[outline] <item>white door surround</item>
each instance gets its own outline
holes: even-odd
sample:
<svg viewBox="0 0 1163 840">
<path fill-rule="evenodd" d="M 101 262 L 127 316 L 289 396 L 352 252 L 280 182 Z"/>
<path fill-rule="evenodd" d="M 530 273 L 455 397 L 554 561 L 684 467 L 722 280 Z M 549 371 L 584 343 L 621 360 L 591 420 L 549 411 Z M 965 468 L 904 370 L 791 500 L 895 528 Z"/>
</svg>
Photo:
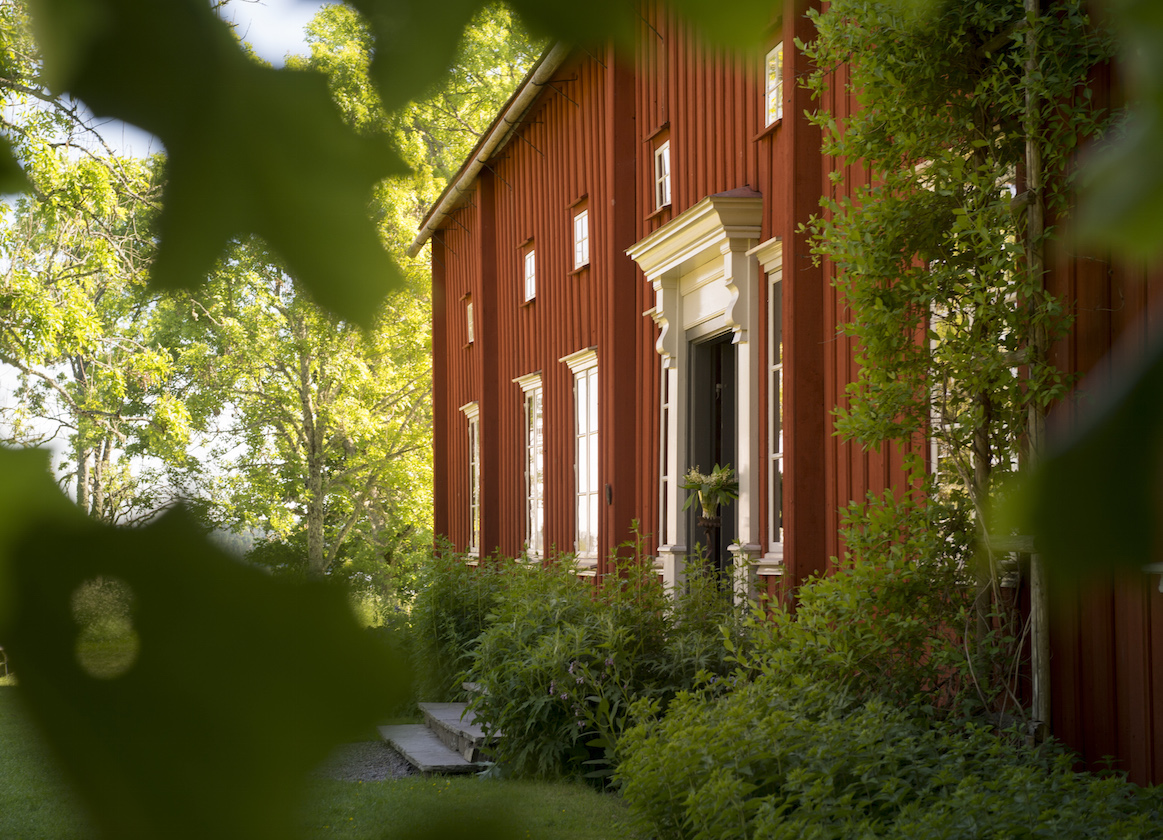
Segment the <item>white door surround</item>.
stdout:
<svg viewBox="0 0 1163 840">
<path fill-rule="evenodd" d="M 731 546 L 736 578 L 742 584 L 749 579 L 762 547 L 760 540 L 760 485 L 765 475 L 765 460 L 760 449 L 761 410 L 759 384 L 765 367 L 759 355 L 761 270 L 755 252 L 761 232 L 763 200 L 760 194 L 746 188 L 708 196 L 627 250 L 646 275 L 656 293 L 656 305 L 647 313 L 661 328 L 655 348 L 661 357 L 659 571 L 667 588 L 683 587 L 686 556 L 692 541 L 682 509 L 686 499 L 680 483 L 688 467 L 690 343 L 730 332 L 736 349 L 736 471 L 739 482 L 736 531 L 737 543 Z"/>
</svg>

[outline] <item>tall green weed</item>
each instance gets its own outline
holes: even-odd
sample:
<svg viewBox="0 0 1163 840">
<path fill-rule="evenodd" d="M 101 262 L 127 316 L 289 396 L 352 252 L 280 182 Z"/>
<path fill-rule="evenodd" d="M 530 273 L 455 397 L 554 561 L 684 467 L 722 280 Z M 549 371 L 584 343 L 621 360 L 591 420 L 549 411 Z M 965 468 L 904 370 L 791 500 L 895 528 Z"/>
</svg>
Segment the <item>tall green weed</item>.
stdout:
<svg viewBox="0 0 1163 840">
<path fill-rule="evenodd" d="M 448 550 L 439 549 L 418 568 L 414 595 L 408 608 L 408 623 L 412 647 L 417 699 L 427 701 L 448 701 L 462 699 L 463 693 L 460 684 L 502 592 L 511 586 L 511 580 L 525 573 L 515 561 L 487 559 L 470 566 L 467 557 Z"/>
</svg>

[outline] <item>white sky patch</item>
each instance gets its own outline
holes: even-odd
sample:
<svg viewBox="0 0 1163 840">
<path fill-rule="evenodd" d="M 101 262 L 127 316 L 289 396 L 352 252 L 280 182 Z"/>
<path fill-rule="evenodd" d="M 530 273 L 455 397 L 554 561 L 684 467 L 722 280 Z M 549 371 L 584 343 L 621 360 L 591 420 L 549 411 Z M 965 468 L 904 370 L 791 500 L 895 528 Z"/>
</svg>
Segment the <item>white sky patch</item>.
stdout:
<svg viewBox="0 0 1163 840">
<path fill-rule="evenodd" d="M 307 55 L 309 51 L 304 36 L 305 27 L 324 4 L 321 0 L 233 0 L 220 12 L 225 20 L 237 24 L 236 30 L 240 38 L 249 43 L 259 56 L 277 67 L 283 67 L 288 54 Z"/>
<path fill-rule="evenodd" d="M 164 152 L 164 146 L 158 138 L 134 125 L 112 118 L 105 119 L 97 118 L 94 123 L 102 137 L 117 154 L 127 157 L 145 158 L 155 153 Z"/>
</svg>

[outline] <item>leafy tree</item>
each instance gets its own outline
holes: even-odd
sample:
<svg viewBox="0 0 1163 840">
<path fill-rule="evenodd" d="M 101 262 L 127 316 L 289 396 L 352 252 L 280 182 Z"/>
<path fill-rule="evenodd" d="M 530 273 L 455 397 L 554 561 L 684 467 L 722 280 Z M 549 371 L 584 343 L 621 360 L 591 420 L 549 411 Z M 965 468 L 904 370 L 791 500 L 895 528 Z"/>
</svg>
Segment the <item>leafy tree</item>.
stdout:
<svg viewBox="0 0 1163 840">
<path fill-rule="evenodd" d="M 185 491 L 171 479 L 190 469 L 185 453 L 191 419 L 175 386 L 172 358 L 152 340 L 156 295 L 146 288 L 148 268 L 157 247 L 150 230 L 159 210 L 162 161 L 117 157 L 106 146 L 92 119 L 76 102 L 52 95 L 43 82 L 42 70 L 21 3 L 0 6 L 0 29 L 7 45 L 0 63 L 0 89 L 5 90 L 4 128 L 22 160 L 29 192 L 2 210 L 0 234 L 0 360 L 16 383 L 17 404 L 0 411 L 6 425 L 5 442 L 28 444 L 63 438 L 67 447 L 61 474 L 82 510 L 106 522 L 127 522 L 147 515 Z M 153 469 L 142 468 L 144 454 L 152 455 Z M 164 462 L 174 469 L 169 477 L 161 467 Z"/>
<path fill-rule="evenodd" d="M 324 72 L 346 121 L 361 132 L 387 132 L 414 171 L 377 184 L 373 200 L 380 234 L 400 261 L 404 287 L 390 294 L 367 334 L 319 310 L 263 243 L 253 240 L 238 244 L 211 281 L 210 295 L 191 298 L 204 315 L 199 321 L 211 349 L 207 369 L 239 422 L 228 442 L 241 442 L 244 450 L 228 480 L 223 518 L 234 528 L 246 520 L 285 538 L 304 531 L 309 568 L 318 574 L 342 560 L 371 560 L 359 566 L 369 570 L 419 537 L 430 542 L 432 499 L 430 420 L 429 272 L 426 258 L 402 256 L 422 216 L 537 55 L 535 44 L 504 6 L 489 7 L 472 21 L 446 80 L 396 112 L 387 114 L 369 76 L 373 40 L 368 26 L 350 7 L 325 6 L 309 26 L 310 58 L 289 60 L 290 67 Z"/>
<path fill-rule="evenodd" d="M 224 405 L 227 428 L 212 457 L 223 472 L 225 503 L 217 515 L 235 528 L 254 526 L 284 539 L 304 531 L 310 570 L 318 575 L 355 550 L 386 552 L 414 532 L 430 534 L 431 498 L 430 435 L 430 366 L 424 300 L 398 295 L 367 332 L 327 314 L 306 297 L 261 241 L 239 242 L 205 288 L 180 301 L 185 343 L 183 353 L 199 386 Z"/>
<path fill-rule="evenodd" d="M 18 403 L 0 412 L 8 421 L 8 442 L 41 443 L 62 436 L 68 439 L 61 480 L 72 483 L 77 504 L 97 519 L 115 523 L 151 514 L 165 499 L 157 494 L 176 495 L 182 491 L 165 483 L 159 468 L 152 469 L 153 483 L 129 465 L 147 455 L 183 471 L 191 419 L 173 380 L 175 370 L 169 353 L 154 342 L 155 295 L 146 289 L 145 273 L 153 248 L 146 228 L 153 209 L 146 197 L 157 192 L 155 162 L 128 160 L 102 161 L 85 158 L 75 161 L 44 147 L 27 171 L 36 191 L 21 199 L 0 225 L 0 258 L 4 267 L 0 281 L 0 361 L 19 376 Z"/>
<path fill-rule="evenodd" d="M 333 95 L 347 122 L 359 131 L 387 133 L 410 168 L 408 175 L 384 180 L 376 186 L 375 201 L 380 234 L 403 269 L 404 293 L 427 299 L 429 291 L 428 257 L 408 257 L 405 253 L 425 212 L 434 202 L 539 54 L 543 42 L 533 36 L 507 6 L 495 3 L 480 10 L 465 29 L 464 36 L 445 73 L 401 107 L 388 111 L 371 75 L 375 40 L 370 25 L 348 5 L 325 5 L 307 29 L 311 57 L 290 59 L 290 67 L 319 71 L 327 77 Z"/>
<path fill-rule="evenodd" d="M 1070 188 L 1069 156 L 1079 141 L 1100 131 L 1103 117 L 1082 94 L 1090 67 L 1109 54 L 1101 35 L 1093 33 L 1080 3 L 1056 4 L 1053 12 L 1026 25 L 1022 2 L 1003 0 L 973 5 L 943 3 L 933 14 L 910 17 L 897 11 L 895 3 L 839 3 L 815 16 L 820 37 L 808 49 L 821 68 L 811 79 L 817 93 L 830 83 L 829 72 L 846 63 L 861 107 L 841 122 L 822 110 L 814 118 L 825 130 L 825 152 L 865 162 L 873 182 L 840 199 L 827 199 L 815 223 L 820 253 L 834 260 L 852 319 L 843 329 L 858 340 L 859 380 L 850 388 L 851 406 L 838 412 L 838 430 L 868 445 L 926 435 L 940 443 L 945 486 L 961 488 L 974 508 L 980 529 L 997 474 L 1011 471 L 1019 460 L 1030 407 L 1043 408 L 1064 394 L 1065 383 L 1035 344 L 1036 331 L 1058 332 L 1065 326 L 1061 305 L 1044 294 L 1041 276 L 1027 267 L 1025 204 L 1025 150 L 1027 138 L 1041 147 L 1046 169 L 1058 176 L 1044 183 L 1041 193 L 1055 211 L 1064 212 Z M 1024 72 L 1026 26 L 1046 45 L 1037 76 Z M 1038 134 L 1028 138 L 1027 87 L 1036 87 Z"/>
<path fill-rule="evenodd" d="M 354 559 L 364 571 L 418 540 L 431 541 L 430 348 L 427 337 L 430 317 L 427 262 L 421 258 L 401 259 L 405 287 L 391 293 L 368 331 L 321 311 L 265 242 L 252 238 L 233 242 L 207 286 L 172 307 L 170 344 L 191 377 L 190 402 L 226 406 L 213 457 L 223 473 L 215 488 L 212 517 L 232 530 L 256 526 L 286 546 L 275 554 L 284 558 L 303 545 L 309 569 L 318 574 Z M 422 214 L 533 60 L 534 48 L 505 7 L 491 7 L 476 18 L 446 82 L 396 113 L 387 115 L 368 77 L 372 39 L 365 22 L 348 6 L 324 6 L 309 28 L 313 56 L 289 61 L 293 68 L 324 71 L 346 121 L 363 133 L 389 133 L 415 168 L 412 174 L 377 184 L 373 198 L 380 234 L 396 254 L 405 251 Z"/>
<path fill-rule="evenodd" d="M 369 75 L 374 43 L 370 29 L 352 8 L 340 5 L 325 6 L 308 28 L 311 58 L 292 62 L 292 66 L 305 66 L 325 73 L 331 82 L 332 91 L 350 123 L 361 129 L 383 128 L 390 134 L 412 170 L 411 182 L 429 173 L 442 184 L 452 177 L 475 143 L 541 52 L 544 40 L 534 38 L 506 5 L 494 4 L 483 9 L 469 22 L 452 63 L 437 83 L 405 105 L 386 114 Z"/>
</svg>

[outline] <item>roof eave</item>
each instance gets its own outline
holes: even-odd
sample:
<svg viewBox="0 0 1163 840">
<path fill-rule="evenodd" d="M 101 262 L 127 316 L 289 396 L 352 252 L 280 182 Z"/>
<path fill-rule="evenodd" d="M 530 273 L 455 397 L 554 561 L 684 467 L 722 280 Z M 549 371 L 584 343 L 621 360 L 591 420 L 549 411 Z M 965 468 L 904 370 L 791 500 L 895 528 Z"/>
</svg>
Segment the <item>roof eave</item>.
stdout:
<svg viewBox="0 0 1163 840">
<path fill-rule="evenodd" d="M 469 192 L 485 163 L 504 147 L 523 120 L 544 85 L 563 64 L 573 48 L 563 42 L 556 42 L 547 49 L 494 119 L 459 170 L 421 222 L 417 235 L 407 250 L 408 256 L 415 256 L 431 236 L 460 204 L 463 197 Z"/>
</svg>

